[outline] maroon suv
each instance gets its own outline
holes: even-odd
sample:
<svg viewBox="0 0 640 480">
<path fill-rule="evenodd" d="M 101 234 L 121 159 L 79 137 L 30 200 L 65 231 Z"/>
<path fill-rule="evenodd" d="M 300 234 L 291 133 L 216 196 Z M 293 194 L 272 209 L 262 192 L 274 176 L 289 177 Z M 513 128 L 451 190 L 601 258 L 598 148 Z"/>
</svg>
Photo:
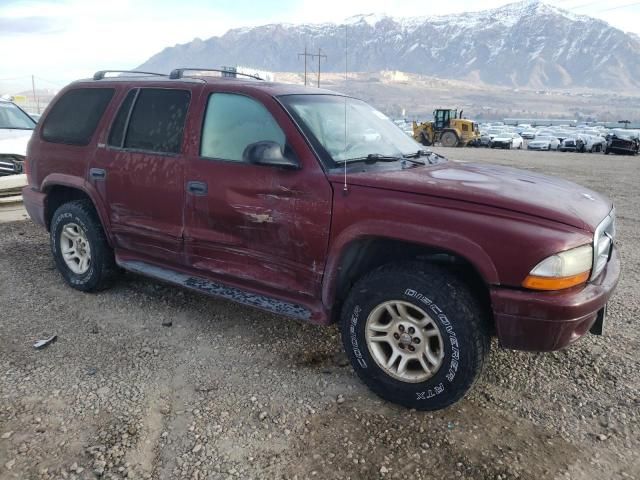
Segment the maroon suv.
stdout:
<svg viewBox="0 0 640 480">
<path fill-rule="evenodd" d="M 601 333 L 608 300 L 618 281 L 621 265 L 614 245 L 615 219 L 612 202 L 600 194 L 564 180 L 495 165 L 451 162 L 423 148 L 395 126 L 386 116 L 360 100 L 324 90 L 247 79 L 187 75 L 184 69 L 169 75 L 107 76 L 104 72 L 67 86 L 50 105 L 31 138 L 26 166 L 30 185 L 24 189 L 24 201 L 32 219 L 48 229 L 55 263 L 68 285 L 83 291 L 101 290 L 122 269 L 308 322 L 340 325 L 344 346 L 356 372 L 371 389 L 385 399 L 422 410 L 444 408 L 462 397 L 479 374 L 494 334 L 504 348 L 541 351 L 563 348 L 589 331 Z"/>
</svg>

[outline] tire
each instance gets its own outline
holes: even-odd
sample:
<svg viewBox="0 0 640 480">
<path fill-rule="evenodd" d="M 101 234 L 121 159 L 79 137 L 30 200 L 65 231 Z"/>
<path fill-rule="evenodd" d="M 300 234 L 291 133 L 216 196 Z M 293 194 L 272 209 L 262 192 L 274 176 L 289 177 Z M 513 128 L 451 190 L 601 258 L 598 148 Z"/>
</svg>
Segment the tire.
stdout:
<svg viewBox="0 0 640 480">
<path fill-rule="evenodd" d="M 459 141 L 457 136 L 454 132 L 450 131 L 446 131 L 441 135 L 440 140 L 442 146 L 447 147 L 455 147 L 457 146 Z"/>
<path fill-rule="evenodd" d="M 51 224 L 50 233 L 50 244 L 56 266 L 66 283 L 73 288 L 86 292 L 97 291 L 107 288 L 115 276 L 118 270 L 115 261 L 113 251 L 108 243 L 99 219 L 90 200 L 76 200 L 61 205 L 54 213 Z M 63 254 L 63 249 L 67 249 L 80 256 L 65 260 L 65 254 L 69 258 L 69 253 Z M 82 253 L 89 251 L 87 264 L 83 266 L 80 260 Z"/>
<path fill-rule="evenodd" d="M 429 140 L 427 135 L 423 132 L 422 132 L 420 136 L 420 143 L 424 146 L 431 146 L 431 142 Z"/>
<path fill-rule="evenodd" d="M 351 290 L 342 310 L 340 325 L 343 345 L 354 369 L 363 382 L 375 393 L 384 399 L 416 410 L 435 410 L 445 408 L 463 397 L 481 373 L 484 361 L 490 347 L 490 337 L 487 332 L 483 309 L 464 283 L 448 270 L 428 263 L 411 262 L 380 267 L 358 281 Z M 391 309 L 399 320 L 402 311 L 395 306 L 401 303 L 413 318 L 427 318 L 431 328 L 437 328 L 440 338 L 435 333 L 435 329 L 420 328 L 414 322 L 415 330 L 411 332 L 411 322 L 400 329 L 386 309 L 386 302 L 392 302 Z M 383 342 L 368 342 L 367 335 L 377 335 L 371 327 L 379 328 L 382 316 L 389 322 L 389 332 Z M 392 363 L 393 374 L 381 367 L 381 363 L 391 360 L 394 351 L 412 359 L 405 363 L 404 375 L 409 378 L 399 378 L 402 357 Z M 426 372 L 415 356 L 420 357 L 424 366 L 427 353 L 417 349 L 429 345 L 431 358 L 436 357 L 440 363 L 428 362 L 433 373 Z M 415 351 L 405 354 L 412 346 Z"/>
</svg>

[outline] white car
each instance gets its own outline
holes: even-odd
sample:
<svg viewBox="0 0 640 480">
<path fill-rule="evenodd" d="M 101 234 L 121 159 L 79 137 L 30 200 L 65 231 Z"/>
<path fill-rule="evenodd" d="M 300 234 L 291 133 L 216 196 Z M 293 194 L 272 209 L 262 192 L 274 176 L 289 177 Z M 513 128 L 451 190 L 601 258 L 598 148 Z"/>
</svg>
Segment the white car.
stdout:
<svg viewBox="0 0 640 480">
<path fill-rule="evenodd" d="M 37 123 L 26 113 L 11 101 L 0 99 L 0 177 L 11 175 L 22 175 L 24 178 L 24 183 L 26 186 L 26 175 L 23 174 L 23 167 L 26 154 L 27 144 Z M 14 184 L 16 179 L 11 179 Z"/>
<path fill-rule="evenodd" d="M 493 148 L 516 149 L 521 149 L 523 145 L 523 139 L 519 134 L 515 133 L 504 133 L 494 136 L 489 147 Z"/>
<path fill-rule="evenodd" d="M 545 151 L 554 150 L 558 150 L 560 145 L 560 141 L 556 137 L 548 136 L 541 136 L 537 135 L 533 140 L 528 143 L 527 149 L 532 150 L 547 150 Z"/>
</svg>

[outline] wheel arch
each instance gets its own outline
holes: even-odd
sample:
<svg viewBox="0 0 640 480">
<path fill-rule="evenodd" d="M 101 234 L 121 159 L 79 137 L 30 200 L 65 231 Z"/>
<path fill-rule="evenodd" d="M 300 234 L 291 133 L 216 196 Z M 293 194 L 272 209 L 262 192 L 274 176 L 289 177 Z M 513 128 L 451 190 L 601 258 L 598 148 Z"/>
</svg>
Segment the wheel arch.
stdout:
<svg viewBox="0 0 640 480">
<path fill-rule="evenodd" d="M 53 174 L 44 179 L 41 187 L 41 191 L 46 194 L 44 213 L 45 227 L 49 230 L 54 212 L 63 204 L 75 200 L 81 200 L 85 199 L 91 202 L 97 214 L 110 246 L 112 246 L 112 242 L 109 225 L 107 212 L 99 197 L 98 193 L 92 185 L 82 179 L 65 175 Z"/>
<path fill-rule="evenodd" d="M 338 318 L 340 309 L 352 286 L 360 277 L 376 268 L 389 263 L 413 260 L 422 260 L 447 266 L 459 272 L 463 278 L 478 295 L 484 306 L 490 307 L 489 285 L 499 283 L 496 269 L 486 253 L 478 246 L 469 241 L 461 240 L 438 243 L 419 241 L 415 239 L 397 239 L 382 235 L 359 235 L 343 242 L 341 247 L 332 249 L 324 276 L 322 299 L 331 312 L 331 322 Z"/>
</svg>

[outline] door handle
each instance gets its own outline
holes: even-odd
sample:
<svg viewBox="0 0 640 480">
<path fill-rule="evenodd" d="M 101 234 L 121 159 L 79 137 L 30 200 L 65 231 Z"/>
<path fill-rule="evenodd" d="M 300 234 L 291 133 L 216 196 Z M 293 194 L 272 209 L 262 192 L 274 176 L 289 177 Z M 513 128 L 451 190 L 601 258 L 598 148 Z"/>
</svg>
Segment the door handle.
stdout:
<svg viewBox="0 0 640 480">
<path fill-rule="evenodd" d="M 90 178 L 97 179 L 101 180 L 106 178 L 106 172 L 104 169 L 98 168 L 91 168 L 89 172 Z"/>
<path fill-rule="evenodd" d="M 208 191 L 208 187 L 206 182 L 198 181 L 187 181 L 187 191 L 192 194 L 196 196 L 201 196 L 206 195 Z"/>
</svg>

